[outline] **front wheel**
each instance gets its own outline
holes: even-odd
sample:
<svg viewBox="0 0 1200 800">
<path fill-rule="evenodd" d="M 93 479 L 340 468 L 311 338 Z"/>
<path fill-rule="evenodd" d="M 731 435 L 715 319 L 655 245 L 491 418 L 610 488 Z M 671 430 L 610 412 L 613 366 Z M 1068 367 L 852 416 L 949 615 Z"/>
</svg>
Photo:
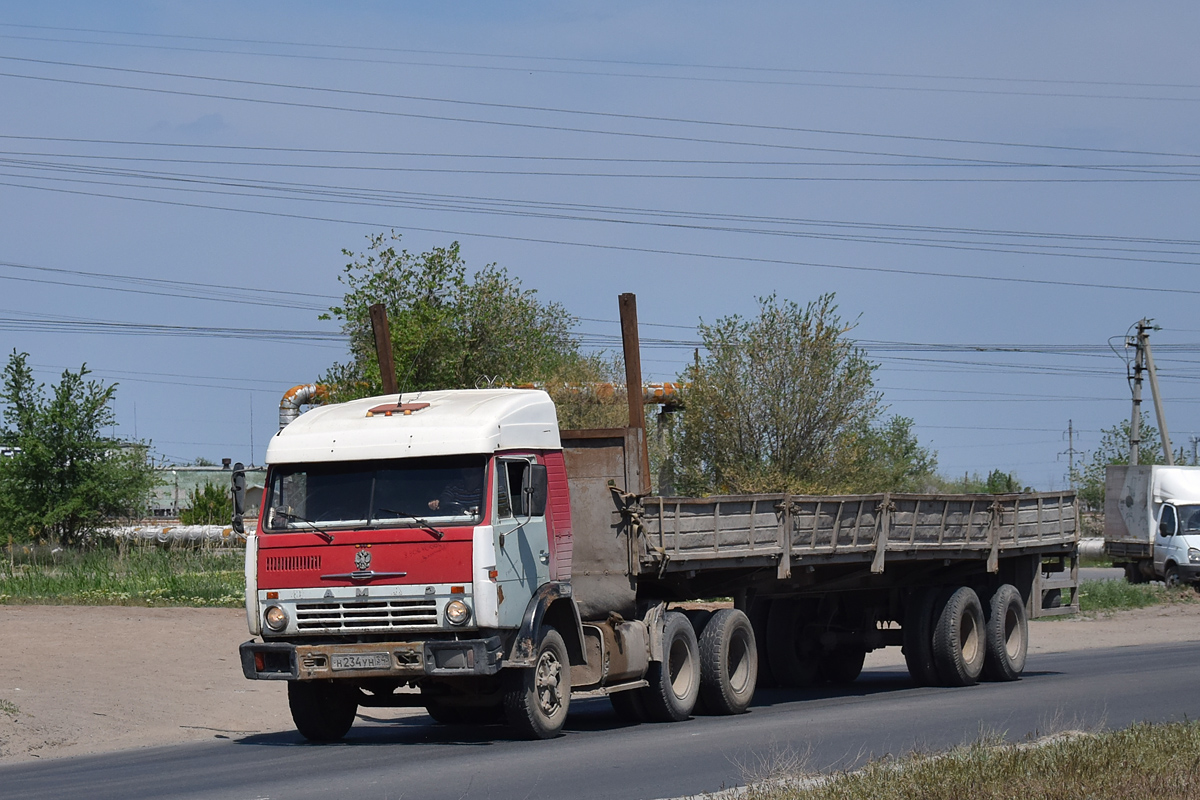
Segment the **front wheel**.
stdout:
<svg viewBox="0 0 1200 800">
<path fill-rule="evenodd" d="M 1167 587 L 1177 587 L 1181 585 L 1182 581 L 1177 566 L 1173 564 L 1168 564 L 1164 572 L 1164 582 Z"/>
<path fill-rule="evenodd" d="M 570 668 L 568 654 L 564 641 L 554 628 L 547 626 L 542 629 L 532 668 L 512 669 L 506 677 L 506 687 L 503 704 L 506 718 L 520 736 L 530 739 L 548 739 L 558 735 L 564 725 L 570 702 Z"/>
<path fill-rule="evenodd" d="M 308 740 L 314 742 L 334 742 L 342 739 L 352 726 L 357 713 L 357 689 L 332 682 L 288 681 L 288 701 L 293 720 L 298 731 Z"/>
</svg>

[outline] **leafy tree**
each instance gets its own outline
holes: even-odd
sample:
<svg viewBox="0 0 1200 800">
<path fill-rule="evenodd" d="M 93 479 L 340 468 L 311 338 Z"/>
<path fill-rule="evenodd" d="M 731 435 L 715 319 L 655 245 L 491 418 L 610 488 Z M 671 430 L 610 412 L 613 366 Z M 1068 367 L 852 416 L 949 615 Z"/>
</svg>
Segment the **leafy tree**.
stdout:
<svg viewBox="0 0 1200 800">
<path fill-rule="evenodd" d="M 576 320 L 558 303 L 543 303 L 503 269 L 491 263 L 469 278 L 457 242 L 419 255 L 394 248 L 400 236 L 370 235 L 366 254 L 343 253 L 352 259 L 338 279 L 348 288 L 342 303 L 320 317 L 339 320 L 350 341 L 350 361 L 331 367 L 323 378 L 337 401 L 382 393 L 382 383 L 368 307 L 381 302 L 387 308 L 398 385 L 402 391 L 463 388 L 544 381 L 561 382 L 578 373 L 588 373 L 598 367 L 579 354 L 578 341 L 570 334 Z"/>
<path fill-rule="evenodd" d="M 832 293 L 803 306 L 771 296 L 760 299 L 758 314 L 751 320 L 734 315 L 698 329 L 707 353 L 680 376 L 685 385 L 684 410 L 675 429 L 673 480 L 683 493 L 783 491 L 804 492 L 832 491 L 856 485 L 864 473 L 866 454 L 896 438 L 907 439 L 911 430 L 901 421 L 889 432 L 870 432 L 880 412 L 880 395 L 873 387 L 874 365 L 846 334 L 853 328 L 839 317 Z"/>
<path fill-rule="evenodd" d="M 229 489 L 210 482 L 188 492 L 188 506 L 180 510 L 180 522 L 185 525 L 223 525 L 228 523 L 233 513 L 233 502 Z"/>
<path fill-rule="evenodd" d="M 1075 470 L 1073 476 L 1078 487 L 1078 495 L 1082 503 L 1091 510 L 1103 511 L 1105 502 L 1105 475 L 1107 465 L 1129 464 L 1129 444 L 1131 432 L 1131 421 L 1127 419 L 1112 427 L 1102 430 L 1100 443 L 1080 470 Z M 1162 446 L 1157 428 L 1149 424 L 1148 417 L 1143 414 L 1140 426 L 1139 464 L 1161 464 L 1165 461 Z"/>
<path fill-rule="evenodd" d="M 844 486 L 848 490 L 860 492 L 921 492 L 929 490 L 936 479 L 937 454 L 921 445 L 912 430 L 913 419 L 900 416 L 892 416 L 881 424 L 867 428 L 858 434 L 854 443 L 857 456 Z"/>
<path fill-rule="evenodd" d="M 111 405 L 117 386 L 85 379 L 89 372 L 84 364 L 78 372 L 64 371 L 57 386 L 48 397 L 43 384 L 36 384 L 27 361 L 29 354 L 13 352 L 4 370 L 4 383 L 0 398 L 5 404 L 0 440 L 13 454 L 0 458 L 0 530 L 18 541 L 51 541 L 66 545 L 77 544 L 107 519 L 136 515 L 142 508 L 155 479 L 143 444 L 123 442 L 103 435 L 103 430 L 116 423 Z"/>
</svg>

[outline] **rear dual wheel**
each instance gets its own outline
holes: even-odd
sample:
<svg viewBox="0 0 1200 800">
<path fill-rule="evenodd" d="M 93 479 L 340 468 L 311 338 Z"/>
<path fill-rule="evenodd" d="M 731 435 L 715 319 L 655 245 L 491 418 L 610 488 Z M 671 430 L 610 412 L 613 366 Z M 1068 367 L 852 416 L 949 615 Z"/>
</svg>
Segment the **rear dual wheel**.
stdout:
<svg viewBox="0 0 1200 800">
<path fill-rule="evenodd" d="M 945 591 L 938 604 L 936 621 L 933 628 L 932 645 L 933 658 L 940 684 L 946 686 L 966 686 L 976 684 L 983 670 L 987 649 L 986 625 L 982 606 L 976 592 L 969 587 L 964 586 Z"/>
<path fill-rule="evenodd" d="M 1019 592 L 1014 586 L 1006 584 L 999 587 L 993 594 L 989 602 L 986 636 L 987 651 L 983 673 L 985 679 L 996 681 L 1009 681 L 1018 680 L 1025 666 L 1028 649 L 1028 621 L 1024 603 Z"/>
<path fill-rule="evenodd" d="M 699 696 L 701 672 L 698 640 L 690 620 L 681 612 L 667 612 L 664 616 L 663 645 L 663 661 L 650 663 L 646 676 L 649 685 L 639 691 L 647 719 L 658 722 L 684 721 L 691 715 Z"/>
</svg>

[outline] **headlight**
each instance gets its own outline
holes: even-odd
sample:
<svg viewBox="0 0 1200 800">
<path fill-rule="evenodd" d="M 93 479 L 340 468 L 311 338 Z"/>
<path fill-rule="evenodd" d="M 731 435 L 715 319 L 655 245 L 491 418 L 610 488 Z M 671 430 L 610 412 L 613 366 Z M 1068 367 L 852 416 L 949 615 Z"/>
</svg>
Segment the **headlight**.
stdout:
<svg viewBox="0 0 1200 800">
<path fill-rule="evenodd" d="M 445 613 L 447 621 L 452 625 L 459 626 L 463 625 L 470 619 L 471 613 L 469 606 L 461 600 L 454 599 L 450 601 L 445 608 Z"/>
<path fill-rule="evenodd" d="M 271 630 L 277 632 L 283 631 L 288 626 L 288 616 L 286 611 L 282 608 L 278 606 L 270 606 L 265 611 L 264 618 L 266 626 Z"/>
<path fill-rule="evenodd" d="M 1200 563 L 1200 549 L 1193 548 L 1189 548 L 1188 552 L 1188 556 L 1189 562 L 1195 564 Z"/>
</svg>

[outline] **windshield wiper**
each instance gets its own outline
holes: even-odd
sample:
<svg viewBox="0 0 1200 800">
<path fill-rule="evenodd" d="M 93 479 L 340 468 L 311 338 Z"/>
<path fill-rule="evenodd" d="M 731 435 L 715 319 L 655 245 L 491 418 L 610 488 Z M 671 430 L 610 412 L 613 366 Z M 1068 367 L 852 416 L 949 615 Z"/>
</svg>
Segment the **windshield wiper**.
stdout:
<svg viewBox="0 0 1200 800">
<path fill-rule="evenodd" d="M 378 510 L 383 512 L 410 519 L 418 523 L 422 530 L 432 535 L 439 541 L 444 537 L 444 532 L 434 527 L 426 520 L 408 512 L 384 507 L 380 507 Z"/>
<path fill-rule="evenodd" d="M 334 539 L 333 535 L 328 532 L 318 528 L 312 520 L 277 509 L 275 509 L 274 514 L 279 516 L 289 522 L 297 522 L 306 524 L 315 533 L 326 541 L 326 543 L 333 543 Z"/>
</svg>

